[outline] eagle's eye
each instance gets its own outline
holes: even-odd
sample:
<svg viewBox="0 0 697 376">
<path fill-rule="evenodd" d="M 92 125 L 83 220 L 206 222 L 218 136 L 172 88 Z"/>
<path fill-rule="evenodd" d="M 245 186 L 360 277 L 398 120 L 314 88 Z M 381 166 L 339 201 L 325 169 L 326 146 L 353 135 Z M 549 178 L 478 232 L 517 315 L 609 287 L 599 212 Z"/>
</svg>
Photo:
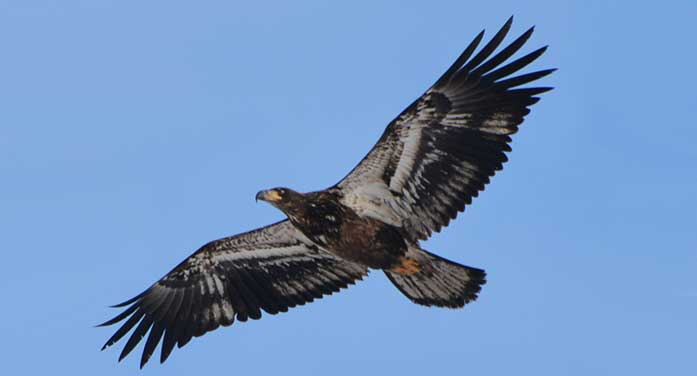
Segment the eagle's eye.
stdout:
<svg viewBox="0 0 697 376">
<path fill-rule="evenodd" d="M 285 196 L 286 194 L 286 190 L 282 188 L 280 189 L 278 189 L 278 193 L 282 196 Z"/>
</svg>

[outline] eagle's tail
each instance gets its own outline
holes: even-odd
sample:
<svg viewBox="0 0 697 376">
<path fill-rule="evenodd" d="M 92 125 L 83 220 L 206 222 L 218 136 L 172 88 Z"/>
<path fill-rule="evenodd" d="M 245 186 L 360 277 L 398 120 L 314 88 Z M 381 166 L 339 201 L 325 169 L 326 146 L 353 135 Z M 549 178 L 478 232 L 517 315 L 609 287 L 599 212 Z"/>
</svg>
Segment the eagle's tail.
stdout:
<svg viewBox="0 0 697 376">
<path fill-rule="evenodd" d="M 412 301 L 420 305 L 455 308 L 463 307 L 467 303 L 476 299 L 482 285 L 486 282 L 484 270 L 461 265 L 417 248 L 410 247 L 408 252 L 402 259 L 402 263 L 396 267 L 385 271 L 386 276 L 400 291 Z"/>
</svg>

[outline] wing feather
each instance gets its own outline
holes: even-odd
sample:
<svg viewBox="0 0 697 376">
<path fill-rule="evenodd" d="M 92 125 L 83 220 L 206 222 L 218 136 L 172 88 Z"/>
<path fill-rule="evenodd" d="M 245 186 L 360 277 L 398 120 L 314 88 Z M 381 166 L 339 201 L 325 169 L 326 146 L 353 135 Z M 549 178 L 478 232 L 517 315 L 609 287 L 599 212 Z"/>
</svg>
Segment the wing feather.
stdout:
<svg viewBox="0 0 697 376">
<path fill-rule="evenodd" d="M 147 335 L 140 363 L 141 368 L 147 363 L 158 345 L 162 342 L 160 359 L 163 363 L 170 355 L 175 345 L 182 347 L 194 337 L 200 336 L 221 326 L 229 326 L 236 320 L 260 319 L 263 311 L 272 314 L 286 311 L 292 307 L 310 302 L 354 283 L 367 274 L 367 268 L 337 258 L 313 245 L 286 220 L 267 227 L 240 235 L 211 242 L 205 245 L 144 292 L 117 307 L 127 307 L 122 313 L 100 325 L 112 325 L 127 320 L 106 343 L 102 349 L 108 348 L 134 329 L 120 355 L 119 360 L 127 356 L 138 344 Z"/>
<path fill-rule="evenodd" d="M 513 17 L 510 17 L 507 21 L 502 27 L 486 45 L 479 52 L 458 71 L 458 73 L 463 72 L 468 72 L 476 67 L 490 56 L 496 49 L 501 43 L 504 39 L 509 31 L 512 24 Z"/>
<path fill-rule="evenodd" d="M 477 35 L 451 67 L 438 79 L 434 85 L 390 123 L 378 142 L 358 165 L 333 188 L 341 195 L 342 203 L 356 210 L 360 215 L 372 217 L 402 228 L 415 239 L 425 239 L 446 225 L 473 200 L 508 159 L 505 153 L 510 151 L 510 135 L 515 133 L 529 111 L 528 107 L 540 100 L 538 95 L 552 89 L 548 87 L 519 88 L 554 72 L 552 68 L 510 77 L 515 73 L 529 65 L 545 52 L 545 46 L 505 64 L 523 47 L 535 30 L 530 28 L 508 45 L 495 54 L 511 28 L 512 18 L 476 53 L 482 39 L 483 32 Z"/>
</svg>

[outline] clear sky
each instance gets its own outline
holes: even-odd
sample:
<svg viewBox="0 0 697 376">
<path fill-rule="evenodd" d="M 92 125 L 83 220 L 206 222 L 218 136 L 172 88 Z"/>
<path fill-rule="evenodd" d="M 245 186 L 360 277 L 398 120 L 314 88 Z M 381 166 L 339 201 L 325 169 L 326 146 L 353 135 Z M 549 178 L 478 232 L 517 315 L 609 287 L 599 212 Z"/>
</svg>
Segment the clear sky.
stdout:
<svg viewBox="0 0 697 376">
<path fill-rule="evenodd" d="M 142 374 L 266 374 L 629 375 L 696 375 L 697 371 L 697 106 L 696 1 L 637 2 L 633 1 L 459 1 L 319 2 L 31 1 L 0 1 L 0 225 L 2 261 L 0 325 L 0 370 L 4 374 L 134 374 L 141 347 L 120 365 L 116 361 L 123 342 L 102 353 L 99 349 L 115 328 L 93 328 L 118 312 L 106 307 L 137 294 L 206 241 L 244 231 L 282 219 L 282 213 L 253 199 L 259 189 L 282 185 L 303 191 L 320 189 L 335 183 L 365 155 L 391 119 L 440 76 L 476 33 L 486 27 L 489 36 L 514 14 L 513 34 L 538 25 L 525 52 L 549 43 L 550 49 L 532 68 L 560 68 L 541 83 L 557 87 L 536 105 L 514 140 L 510 162 L 466 212 L 423 246 L 450 259 L 488 270 L 488 280 L 478 301 L 461 310 L 430 309 L 411 304 L 379 273 L 341 293 L 284 314 L 215 331 L 174 352 L 164 366 L 152 360 Z"/>
</svg>

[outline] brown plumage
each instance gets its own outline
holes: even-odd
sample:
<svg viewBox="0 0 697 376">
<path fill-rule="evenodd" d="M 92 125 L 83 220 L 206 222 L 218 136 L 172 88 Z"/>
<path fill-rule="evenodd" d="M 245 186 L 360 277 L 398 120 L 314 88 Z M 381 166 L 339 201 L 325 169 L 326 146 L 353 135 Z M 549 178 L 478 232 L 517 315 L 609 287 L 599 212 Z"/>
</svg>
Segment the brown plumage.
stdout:
<svg viewBox="0 0 697 376">
<path fill-rule="evenodd" d="M 361 264 L 373 269 L 389 269 L 398 265 L 407 251 L 407 244 L 399 228 L 370 217 L 360 217 L 353 209 L 342 204 L 336 192 L 328 191 L 312 192 L 304 195 L 288 188 L 277 188 L 259 192 L 257 198 L 268 202 L 285 213 L 289 219 L 305 236 L 328 251 L 344 259 Z"/>
<path fill-rule="evenodd" d="M 547 87 L 520 87 L 549 74 L 554 70 L 542 70 L 520 75 L 514 75 L 545 52 L 543 47 L 506 64 L 532 34 L 532 28 L 494 54 L 510 29 L 511 19 L 476 53 L 484 32 L 474 39 L 450 68 L 419 98 L 390 123 L 379 140 L 362 161 L 339 183 L 325 190 L 302 194 L 287 188 L 277 188 L 259 192 L 256 198 L 269 202 L 287 215 L 288 220 L 242 234 L 209 242 L 141 294 L 117 306 L 127 308 L 103 326 L 126 320 L 102 348 L 109 347 L 133 330 L 119 358 L 125 357 L 147 335 L 141 359 L 142 368 L 162 340 L 160 361 L 166 360 L 175 346 L 182 347 L 195 337 L 237 321 L 260 318 L 263 312 L 275 314 L 333 293 L 363 278 L 370 269 L 382 270 L 392 283 L 413 302 L 427 306 L 458 308 L 475 299 L 485 281 L 485 271 L 452 262 L 423 250 L 418 243 L 445 226 L 475 198 L 507 159 L 511 139 L 539 94 L 551 89 Z"/>
</svg>

